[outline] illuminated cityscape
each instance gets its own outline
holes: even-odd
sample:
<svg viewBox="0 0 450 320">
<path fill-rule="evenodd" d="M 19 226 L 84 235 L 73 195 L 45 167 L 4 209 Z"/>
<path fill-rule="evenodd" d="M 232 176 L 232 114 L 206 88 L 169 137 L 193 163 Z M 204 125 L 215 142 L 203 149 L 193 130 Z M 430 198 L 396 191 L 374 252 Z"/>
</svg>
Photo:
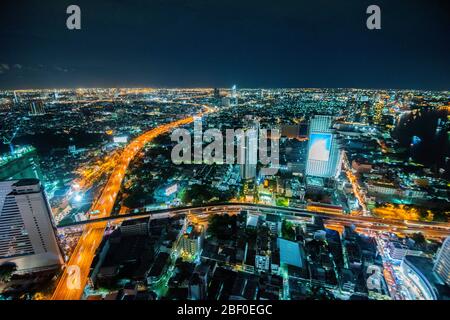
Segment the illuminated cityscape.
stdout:
<svg viewBox="0 0 450 320">
<path fill-rule="evenodd" d="M 120 4 L 113 1 L 81 2 L 75 5 L 38 4 L 31 0 L 29 6 L 8 4 L 9 14 L 0 13 L 1 39 L 5 49 L 0 52 L 0 300 L 183 301 L 182 315 L 204 315 L 204 309 L 188 309 L 189 304 L 223 303 L 223 307 L 247 301 L 268 311 L 273 301 L 301 301 L 450 300 L 450 46 L 446 27 L 450 24 L 442 5 L 408 8 L 412 15 L 400 19 L 392 13 L 404 10 L 399 4 L 356 5 L 347 10 L 333 3 L 329 12 L 320 2 L 283 4 L 230 1 L 225 7 L 215 2 L 142 1 Z M 424 22 L 410 27 L 409 20 Z"/>
<path fill-rule="evenodd" d="M 3 149 L 0 172 L 5 178 L 1 188 L 2 262 L 15 265 L 3 289 L 5 298 L 26 294 L 33 299 L 255 299 L 283 300 L 312 299 L 446 299 L 448 295 L 448 239 L 450 235 L 448 191 L 449 93 L 429 91 L 337 89 L 144 89 L 59 89 L 57 100 L 53 90 L 2 91 L 4 123 L 1 134 L 7 138 L 14 131 L 14 138 Z M 249 133 L 240 141 L 245 154 L 243 163 L 171 162 L 171 152 L 177 142 L 170 137 L 176 127 L 193 132 L 195 119 L 200 119 L 204 128 L 242 128 Z M 257 161 L 258 135 L 254 127 L 280 130 L 277 172 L 271 176 L 262 174 L 263 165 Z M 432 121 L 433 139 L 412 143 L 418 121 Z M 420 153 L 421 144 L 439 143 L 442 161 L 435 165 Z M 35 100 L 45 106 L 45 114 L 29 117 L 28 108 Z M 38 219 L 35 226 L 25 212 L 29 194 L 49 200 L 31 200 L 31 214 Z M 48 146 L 56 131 L 58 135 L 56 146 Z M 380 100 L 385 107 L 381 111 L 381 122 L 377 122 Z M 236 105 L 229 105 L 224 97 L 234 97 Z M 18 118 L 25 126 L 15 130 Z M 37 273 L 42 281 L 30 283 Z M 27 290 L 12 289 L 19 284 Z M 38 181 L 35 172 L 42 172 Z"/>
</svg>

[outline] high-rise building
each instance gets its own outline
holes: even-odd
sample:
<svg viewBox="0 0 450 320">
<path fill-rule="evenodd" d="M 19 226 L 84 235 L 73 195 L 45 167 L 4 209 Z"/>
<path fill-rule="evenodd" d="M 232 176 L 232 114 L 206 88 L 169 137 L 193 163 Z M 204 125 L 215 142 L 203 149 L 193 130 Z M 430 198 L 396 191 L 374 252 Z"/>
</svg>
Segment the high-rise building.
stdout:
<svg viewBox="0 0 450 320">
<path fill-rule="evenodd" d="M 194 131 L 193 148 L 194 146 L 193 160 L 194 164 L 201 164 L 203 160 L 203 148 L 202 150 L 203 142 L 203 117 L 199 116 L 194 116 Z"/>
<path fill-rule="evenodd" d="M 15 90 L 14 93 L 14 100 L 13 98 L 14 104 L 18 104 L 20 101 L 19 97 L 16 92 Z"/>
<path fill-rule="evenodd" d="M 49 203 L 39 180 L 37 179 L 23 179 L 19 180 L 0 181 L 0 264 L 8 262 L 14 262 L 17 266 L 17 271 L 23 273 L 56 268 L 60 266 L 63 262 L 61 251 L 56 239 L 56 230 L 53 223 L 52 215 Z"/>
<path fill-rule="evenodd" d="M 183 235 L 181 236 L 179 244 L 180 248 L 184 253 L 194 256 L 200 254 L 202 249 L 204 236 L 204 229 L 202 225 L 198 225 L 188 224 Z"/>
<path fill-rule="evenodd" d="M 258 153 L 258 127 L 254 127 L 246 131 L 244 137 L 245 149 L 244 162 L 241 166 L 241 178 L 245 180 L 254 179 L 256 178 L 257 171 Z"/>
<path fill-rule="evenodd" d="M 332 127 L 333 116 L 329 116 L 317 115 L 312 118 L 310 122 L 308 138 L 309 137 L 306 171 L 306 175 L 325 178 L 332 178 L 338 175 L 342 158 L 342 156 L 336 136 Z"/>
<path fill-rule="evenodd" d="M 45 113 L 45 108 L 42 102 L 32 102 L 30 106 L 30 108 L 29 115 L 31 116 L 44 115 Z"/>
<path fill-rule="evenodd" d="M 437 256 L 433 270 L 437 273 L 442 280 L 448 285 L 450 285 L 450 237 L 447 237 L 439 251 Z"/>
<path fill-rule="evenodd" d="M 221 98 L 220 90 L 218 88 L 214 88 L 213 95 L 214 93 L 214 98 L 219 99 Z"/>
<path fill-rule="evenodd" d="M 236 106 L 238 103 L 238 98 L 237 89 L 236 85 L 233 85 L 231 89 L 231 95 L 230 99 L 231 101 L 231 105 Z"/>
<path fill-rule="evenodd" d="M 221 100 L 221 105 L 226 108 L 230 107 L 231 105 L 231 99 L 228 97 L 223 97 Z"/>
<path fill-rule="evenodd" d="M 381 101 L 374 103 L 373 112 L 373 123 L 378 125 L 381 124 L 383 112 L 384 107 L 384 103 Z"/>
</svg>

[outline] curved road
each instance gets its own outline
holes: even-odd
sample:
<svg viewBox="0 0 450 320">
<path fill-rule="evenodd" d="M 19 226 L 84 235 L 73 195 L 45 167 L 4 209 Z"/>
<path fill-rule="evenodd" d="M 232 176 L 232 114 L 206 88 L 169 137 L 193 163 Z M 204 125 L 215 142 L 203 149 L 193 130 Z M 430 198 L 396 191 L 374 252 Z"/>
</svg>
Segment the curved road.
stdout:
<svg viewBox="0 0 450 320">
<path fill-rule="evenodd" d="M 87 282 L 91 264 L 97 249 L 102 240 L 106 225 L 106 222 L 96 222 L 85 227 L 84 231 L 67 264 L 52 296 L 52 300 L 77 300 L 81 298 L 85 286 Z M 192 116 L 166 124 L 160 126 L 144 133 L 133 140 L 124 149 L 117 164 L 108 180 L 106 185 L 97 201 L 96 200 L 90 211 L 99 210 L 98 218 L 108 217 L 111 213 L 116 198 L 126 171 L 131 161 L 135 156 L 145 145 L 156 137 L 177 127 L 183 125 L 193 122 L 194 118 Z M 205 112 L 211 112 L 210 108 Z"/>
</svg>

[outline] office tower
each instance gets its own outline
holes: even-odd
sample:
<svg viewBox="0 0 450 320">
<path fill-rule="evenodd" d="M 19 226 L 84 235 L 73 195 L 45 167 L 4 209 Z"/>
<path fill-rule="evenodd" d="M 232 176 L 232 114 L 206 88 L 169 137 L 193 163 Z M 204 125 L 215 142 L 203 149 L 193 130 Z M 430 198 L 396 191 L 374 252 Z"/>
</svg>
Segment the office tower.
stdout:
<svg viewBox="0 0 450 320">
<path fill-rule="evenodd" d="M 313 117 L 310 122 L 308 138 L 309 136 L 308 151 L 306 169 L 306 175 L 325 178 L 329 178 L 336 177 L 339 173 L 342 156 L 336 137 L 332 128 L 332 116 L 325 116 L 319 115 Z"/>
<path fill-rule="evenodd" d="M 241 166 L 241 178 L 245 180 L 254 179 L 256 178 L 258 157 L 258 126 L 246 130 L 244 137 L 243 136 L 245 145 L 244 150 L 245 153 L 244 158 L 244 162 Z"/>
<path fill-rule="evenodd" d="M 22 146 L 14 149 L 13 153 L 0 156 L 0 180 L 20 179 L 31 178 L 42 179 L 42 174 L 38 162 L 38 158 L 35 147 L 30 146 Z"/>
<path fill-rule="evenodd" d="M 30 110 L 29 115 L 32 116 L 43 115 L 45 114 L 45 110 L 44 105 L 40 102 L 34 103 L 36 102 L 32 102 L 30 106 Z"/>
<path fill-rule="evenodd" d="M 447 237 L 439 251 L 437 256 L 433 270 L 437 273 L 442 280 L 448 285 L 450 285 L 450 237 Z"/>
<path fill-rule="evenodd" d="M 52 217 L 51 209 L 43 189 L 38 179 L 21 179 L 21 180 L 0 181 L 0 264 L 8 262 L 14 262 L 17 266 L 17 271 L 23 273 L 58 268 L 63 262 L 61 251 L 57 242 Z"/>
<path fill-rule="evenodd" d="M 220 94 L 220 90 L 218 88 L 214 88 L 214 98 L 219 99 L 220 99 L 221 95 Z"/>
<path fill-rule="evenodd" d="M 221 99 L 221 103 L 223 107 L 227 108 L 231 106 L 231 99 L 228 97 L 224 97 Z"/>
<path fill-rule="evenodd" d="M 381 125 L 382 119 L 384 104 L 382 101 L 380 101 L 374 104 L 373 117 L 373 123 L 379 125 L 380 123 Z"/>
<path fill-rule="evenodd" d="M 231 89 L 231 98 L 230 96 L 231 103 L 234 107 L 235 106 L 238 104 L 238 100 L 237 89 L 236 85 L 232 85 L 234 86 Z"/>
<path fill-rule="evenodd" d="M 203 160 L 203 148 L 202 150 L 203 144 L 203 117 L 199 116 L 194 116 L 194 134 L 193 145 L 194 149 L 193 150 L 193 160 L 194 164 L 201 164 Z"/>
<path fill-rule="evenodd" d="M 14 92 L 14 104 L 18 104 L 20 101 L 19 97 L 15 91 Z"/>
</svg>

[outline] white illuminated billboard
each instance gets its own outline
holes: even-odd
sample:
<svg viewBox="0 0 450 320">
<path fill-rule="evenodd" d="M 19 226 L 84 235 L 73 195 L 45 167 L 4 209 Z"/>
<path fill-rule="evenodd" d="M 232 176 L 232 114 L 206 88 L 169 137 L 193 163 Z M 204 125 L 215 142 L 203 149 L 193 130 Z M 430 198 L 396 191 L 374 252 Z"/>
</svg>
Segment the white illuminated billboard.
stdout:
<svg viewBox="0 0 450 320">
<path fill-rule="evenodd" d="M 174 193 L 178 190 L 178 188 L 177 184 L 175 184 L 171 186 L 167 188 L 166 187 L 165 194 L 167 196 L 168 196 Z"/>
<path fill-rule="evenodd" d="M 126 136 L 117 136 L 113 137 L 113 142 L 116 143 L 127 143 L 128 139 L 128 137 Z"/>
<path fill-rule="evenodd" d="M 310 145 L 308 155 L 308 159 L 313 160 L 324 161 L 328 161 L 330 154 L 331 145 L 332 139 L 332 134 L 320 133 L 312 133 L 310 136 Z"/>
</svg>

